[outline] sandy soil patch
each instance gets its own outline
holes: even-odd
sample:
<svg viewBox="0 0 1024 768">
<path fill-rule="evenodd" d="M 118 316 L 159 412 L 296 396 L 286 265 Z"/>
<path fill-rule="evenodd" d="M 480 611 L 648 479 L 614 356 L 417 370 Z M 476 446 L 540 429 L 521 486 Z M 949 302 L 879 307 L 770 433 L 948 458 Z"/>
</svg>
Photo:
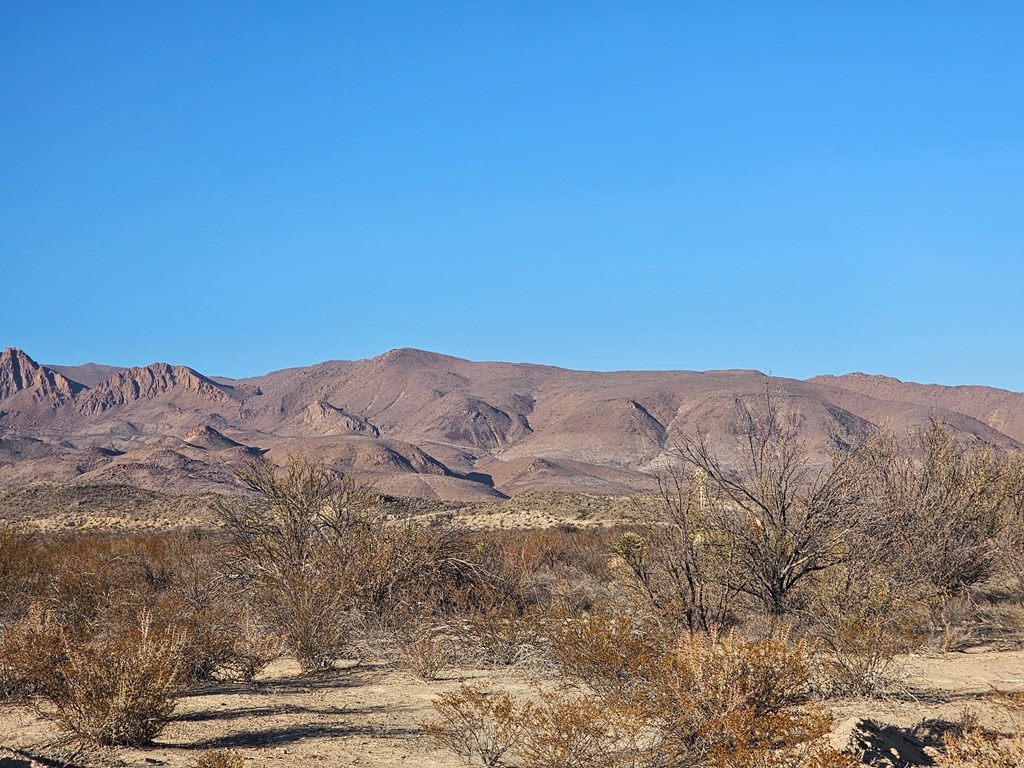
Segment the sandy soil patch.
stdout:
<svg viewBox="0 0 1024 768">
<path fill-rule="evenodd" d="M 441 680 L 425 684 L 404 671 L 375 664 L 352 665 L 321 676 L 302 677 L 293 661 L 278 661 L 254 684 L 209 684 L 182 696 L 175 719 L 150 748 L 81 752 L 73 763 L 80 765 L 132 766 L 163 765 L 178 768 L 192 766 L 202 750 L 222 748 L 238 750 L 248 766 L 337 766 L 455 768 L 464 764 L 454 755 L 435 746 L 421 735 L 419 724 L 433 715 L 431 701 L 441 692 L 454 689 L 463 682 L 490 689 L 504 688 L 526 696 L 530 690 L 529 676 L 518 670 L 457 669 L 446 673 Z M 870 718 L 907 729 L 927 719 L 956 720 L 966 706 L 978 711 L 984 721 L 993 718 L 993 687 L 1008 691 L 1024 690 L 1024 651 L 982 651 L 906 658 L 907 692 L 882 699 L 851 699 L 831 704 L 840 722 L 855 718 Z M 0 756 L 21 759 L 55 755 L 59 734 L 53 725 L 27 709 L 9 709 L 0 713 Z"/>
</svg>

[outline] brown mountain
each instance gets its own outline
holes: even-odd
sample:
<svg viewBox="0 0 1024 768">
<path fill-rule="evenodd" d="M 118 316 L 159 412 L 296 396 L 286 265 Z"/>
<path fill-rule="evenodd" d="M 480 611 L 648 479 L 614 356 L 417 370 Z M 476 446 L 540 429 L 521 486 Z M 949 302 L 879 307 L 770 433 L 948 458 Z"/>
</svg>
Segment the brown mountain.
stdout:
<svg viewBox="0 0 1024 768">
<path fill-rule="evenodd" d="M 901 381 L 891 377 L 855 373 L 842 376 L 818 376 L 808 381 L 818 383 L 827 384 L 879 400 L 892 403 L 903 403 L 935 410 L 960 413 L 982 422 L 1019 442 L 1024 443 L 1024 394 L 1000 389 L 980 386 L 953 386 L 927 385 Z"/>
<path fill-rule="evenodd" d="M 208 377 L 190 368 L 159 363 L 129 370 L 88 365 L 89 387 L 10 349 L 0 359 L 0 486 L 40 480 L 127 484 L 167 492 L 208 491 L 235 492 L 231 467 L 261 453 L 280 463 L 292 452 L 311 457 L 372 483 L 383 492 L 453 500 L 477 500 L 537 491 L 568 490 L 589 493 L 623 493 L 652 488 L 653 474 L 669 460 L 675 437 L 698 428 L 724 444 L 733 444 L 737 404 L 762 397 L 767 379 L 756 371 L 655 371 L 585 372 L 538 365 L 471 361 L 412 349 L 397 349 L 366 361 L 332 361 L 241 380 Z M 925 424 L 933 415 L 951 426 L 964 443 L 1016 450 L 1024 440 L 1024 394 L 984 387 L 947 387 L 906 383 L 883 377 L 852 374 L 806 380 L 773 379 L 770 383 L 797 413 L 809 448 L 823 457 L 836 440 L 852 440 L 878 425 L 901 431 Z"/>
</svg>

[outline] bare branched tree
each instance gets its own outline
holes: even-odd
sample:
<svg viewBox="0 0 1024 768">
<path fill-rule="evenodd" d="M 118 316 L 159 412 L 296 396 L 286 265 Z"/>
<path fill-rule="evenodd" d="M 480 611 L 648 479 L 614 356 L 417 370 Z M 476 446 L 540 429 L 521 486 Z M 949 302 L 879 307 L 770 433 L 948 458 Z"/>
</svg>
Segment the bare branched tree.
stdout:
<svg viewBox="0 0 1024 768">
<path fill-rule="evenodd" d="M 798 416 L 784 412 L 778 393 L 773 392 L 770 380 L 766 380 L 765 395 L 755 404 L 737 401 L 737 433 L 742 449 L 733 467 L 702 431 L 681 438 L 675 454 L 684 466 L 692 467 L 703 478 L 701 511 L 704 522 L 713 532 L 711 540 L 735 566 L 725 571 L 726 587 L 754 597 L 770 615 L 785 612 L 795 588 L 811 575 L 840 564 L 847 558 L 852 534 L 859 528 L 860 483 L 850 459 L 860 448 L 836 450 L 827 464 L 816 464 L 798 434 Z"/>
<path fill-rule="evenodd" d="M 639 501 L 639 510 L 651 527 L 647 536 L 625 533 L 616 543 L 615 550 L 632 572 L 635 585 L 657 614 L 675 619 L 691 633 L 724 626 L 730 622 L 730 610 L 736 591 L 727 575 L 737 568 L 733 552 L 717 545 L 715 532 L 704 515 L 704 479 L 701 473 L 684 464 L 669 467 L 657 477 L 659 492 L 653 504 L 648 500 Z"/>
<path fill-rule="evenodd" d="M 318 464 L 292 456 L 283 472 L 267 461 L 253 462 L 237 474 L 242 483 L 265 498 L 271 506 L 267 511 L 224 506 L 220 516 L 234 543 L 232 566 L 249 591 L 254 605 L 271 628 L 280 633 L 306 671 L 330 666 L 341 651 L 347 638 L 346 609 L 351 602 L 344 577 L 352 543 L 378 498 Z"/>
</svg>

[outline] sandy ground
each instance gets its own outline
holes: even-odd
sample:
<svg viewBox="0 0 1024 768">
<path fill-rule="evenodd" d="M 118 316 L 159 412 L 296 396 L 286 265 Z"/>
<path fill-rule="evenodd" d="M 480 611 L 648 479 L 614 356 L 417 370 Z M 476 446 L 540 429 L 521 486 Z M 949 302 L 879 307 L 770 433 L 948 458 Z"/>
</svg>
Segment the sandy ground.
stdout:
<svg viewBox="0 0 1024 768">
<path fill-rule="evenodd" d="M 302 677 L 296 664 L 286 660 L 275 663 L 255 684 L 211 684 L 182 697 L 174 720 L 150 748 L 82 752 L 73 759 L 72 765 L 192 767 L 203 750 L 222 748 L 237 750 L 248 766 L 337 766 L 453 768 L 464 764 L 458 757 L 429 743 L 420 732 L 419 723 L 432 716 L 431 700 L 440 692 L 454 689 L 463 682 L 490 689 L 502 688 L 526 695 L 530 689 L 528 675 L 516 670 L 452 670 L 433 683 L 423 683 L 402 670 L 369 664 L 341 669 L 319 677 Z M 966 707 L 976 710 L 989 722 L 992 716 L 993 686 L 1006 691 L 1024 690 L 1024 651 L 981 651 L 905 658 L 906 692 L 883 699 L 839 701 L 832 704 L 839 720 L 865 716 L 908 729 L 926 719 L 956 720 Z M 0 710 L 0 768 L 22 768 L 30 757 L 54 757 L 61 752 L 57 728 L 29 709 Z"/>
</svg>

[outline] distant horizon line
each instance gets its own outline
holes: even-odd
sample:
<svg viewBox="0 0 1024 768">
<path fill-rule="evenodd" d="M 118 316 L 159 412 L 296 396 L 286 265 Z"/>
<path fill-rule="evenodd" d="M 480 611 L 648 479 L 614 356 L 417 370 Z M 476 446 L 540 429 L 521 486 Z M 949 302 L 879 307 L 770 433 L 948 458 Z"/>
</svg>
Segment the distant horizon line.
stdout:
<svg viewBox="0 0 1024 768">
<path fill-rule="evenodd" d="M 927 382 L 904 379 L 885 373 L 871 373 L 859 370 L 853 370 L 842 373 L 818 373 L 805 378 L 783 375 L 757 368 L 741 367 L 717 368 L 577 368 L 547 363 L 490 359 L 481 360 L 410 346 L 394 347 L 371 357 L 349 358 L 329 358 L 302 365 L 287 365 L 257 374 L 235 376 L 216 373 L 208 373 L 193 365 L 165 360 L 153 360 L 146 364 L 124 365 L 90 361 L 83 363 L 64 363 L 40 362 L 22 347 L 10 344 L 5 346 L 4 351 L 17 350 L 39 364 L 50 369 L 69 368 L 81 368 L 92 366 L 125 370 L 161 364 L 186 367 L 208 378 L 237 381 L 258 378 L 283 371 L 302 369 L 333 362 L 345 362 L 352 363 L 367 362 L 398 352 L 413 352 L 475 364 L 523 365 L 557 369 L 581 373 L 684 373 L 758 373 L 770 378 L 795 380 L 805 382 L 821 378 L 840 378 L 858 376 L 889 380 L 896 383 L 920 386 L 937 386 L 950 388 L 969 387 L 979 387 L 1024 395 L 1024 391 L 988 384 L 973 383 L 961 384 L 950 384 L 938 382 Z"/>
</svg>

